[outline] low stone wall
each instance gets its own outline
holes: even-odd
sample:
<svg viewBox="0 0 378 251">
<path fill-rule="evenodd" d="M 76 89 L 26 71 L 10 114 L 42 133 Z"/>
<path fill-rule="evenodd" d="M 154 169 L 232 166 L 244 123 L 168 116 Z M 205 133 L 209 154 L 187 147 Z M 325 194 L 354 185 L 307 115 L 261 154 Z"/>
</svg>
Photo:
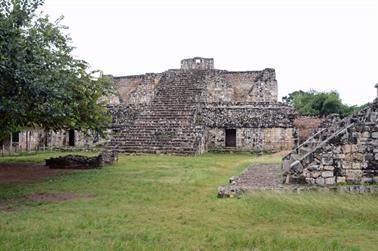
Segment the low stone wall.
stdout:
<svg viewBox="0 0 378 251">
<path fill-rule="evenodd" d="M 118 161 L 118 154 L 113 151 L 105 151 L 97 156 L 90 157 L 78 155 L 70 155 L 53 158 L 46 159 L 46 166 L 52 169 L 90 169 L 99 168 L 105 165 L 116 164 Z"/>
<path fill-rule="evenodd" d="M 78 155 L 67 155 L 67 156 L 52 158 L 46 160 L 46 166 L 47 166 L 52 169 L 87 169 L 100 168 L 102 165 L 101 156 L 89 157 Z"/>
</svg>

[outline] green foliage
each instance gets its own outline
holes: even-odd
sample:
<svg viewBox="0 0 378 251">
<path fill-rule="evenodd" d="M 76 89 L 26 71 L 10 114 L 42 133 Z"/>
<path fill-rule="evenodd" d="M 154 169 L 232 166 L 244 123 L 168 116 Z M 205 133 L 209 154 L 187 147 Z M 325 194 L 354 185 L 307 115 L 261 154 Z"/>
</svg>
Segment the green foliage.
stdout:
<svg viewBox="0 0 378 251">
<path fill-rule="evenodd" d="M 316 192 L 289 193 L 283 192 L 253 192 L 238 199 L 216 199 L 217 186 L 227 183 L 230 176 L 237 175 L 251 163 L 278 163 L 280 158 L 267 155 L 259 157 L 249 154 L 204 154 L 206 155 L 188 157 L 147 155 L 143 156 L 120 156 L 119 165 L 96 170 L 78 171 L 40 183 L 20 185 L 10 185 L 0 184 L 0 198 L 8 198 L 12 206 L 9 210 L 0 210 L 0 250 L 278 250 L 375 250 L 378 239 L 378 201 L 376 195 Z M 28 194 L 47 192 L 93 195 L 93 199 L 80 199 L 57 202 L 34 202 L 16 200 Z M 39 158 L 38 155 L 29 157 L 34 160 Z"/>
<path fill-rule="evenodd" d="M 359 110 L 364 108 L 367 104 L 360 106 L 350 106 L 343 104 L 341 99 L 336 91 L 324 92 L 319 92 L 312 90 L 305 92 L 301 90 L 290 93 L 282 98 L 282 100 L 285 103 L 292 106 L 297 110 L 300 115 L 311 116 L 317 116 L 322 117 L 334 113 L 340 114 L 341 118 L 347 116 Z"/>
<path fill-rule="evenodd" d="M 76 58 L 71 54 L 74 48 L 70 45 L 71 41 L 70 37 L 65 33 L 66 27 L 60 24 L 61 18 L 52 23 L 48 17 L 37 13 L 37 8 L 43 4 L 43 0 L 1 0 L 0 18 L 0 140 L 11 132 L 29 128 L 44 128 L 48 130 L 75 129 L 86 132 L 90 129 L 101 134 L 109 119 L 103 97 L 108 95 L 111 91 L 111 81 L 105 77 L 95 78 L 96 72 L 88 72 L 89 65 L 84 61 Z"/>
</svg>

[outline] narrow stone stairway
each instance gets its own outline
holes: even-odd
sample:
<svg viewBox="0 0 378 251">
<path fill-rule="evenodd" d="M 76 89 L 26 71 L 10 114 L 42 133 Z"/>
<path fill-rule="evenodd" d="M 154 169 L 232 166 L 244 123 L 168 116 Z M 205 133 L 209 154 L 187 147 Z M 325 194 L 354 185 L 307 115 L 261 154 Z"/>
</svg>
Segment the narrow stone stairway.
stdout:
<svg viewBox="0 0 378 251">
<path fill-rule="evenodd" d="M 204 82 L 205 74 L 201 71 L 180 71 L 176 72 L 168 71 L 161 78 L 155 91 L 155 96 L 151 103 L 146 110 L 139 115 L 134 124 L 129 127 L 125 128 L 108 143 L 106 149 L 122 153 L 150 153 L 173 154 L 183 155 L 196 154 L 199 150 L 199 146 L 203 132 L 200 126 L 195 123 L 196 117 L 201 103 L 200 100 L 207 87 Z"/>
</svg>

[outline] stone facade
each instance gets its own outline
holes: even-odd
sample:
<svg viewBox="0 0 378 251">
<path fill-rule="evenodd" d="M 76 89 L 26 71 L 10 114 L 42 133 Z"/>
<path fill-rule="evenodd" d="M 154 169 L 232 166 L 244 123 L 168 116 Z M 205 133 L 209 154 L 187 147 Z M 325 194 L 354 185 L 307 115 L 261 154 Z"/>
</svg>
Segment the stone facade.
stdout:
<svg viewBox="0 0 378 251">
<path fill-rule="evenodd" d="M 82 148 L 86 148 L 92 146 L 96 144 L 104 144 L 106 140 L 95 135 L 86 135 L 80 131 L 72 130 L 63 130 L 55 132 L 53 131 L 47 131 L 39 129 L 33 129 L 25 131 L 16 132 L 9 136 L 9 138 L 3 142 L 2 147 L 2 154 L 8 154 L 26 151 L 34 151 L 50 149 L 58 149 L 70 147 Z"/>
<path fill-rule="evenodd" d="M 131 153 L 160 153 L 183 154 L 198 154 L 206 151 L 217 150 L 268 151 L 290 150 L 294 145 L 294 132 L 293 121 L 295 117 L 295 113 L 293 109 L 277 101 L 277 83 L 274 69 L 268 68 L 261 71 L 232 72 L 214 69 L 214 59 L 198 58 L 181 60 L 181 69 L 172 69 L 162 73 L 152 73 L 135 76 L 113 77 L 118 96 L 114 100 L 119 100 L 119 104 L 112 104 L 113 123 L 111 127 L 119 133 L 106 145 L 108 150 Z"/>
</svg>

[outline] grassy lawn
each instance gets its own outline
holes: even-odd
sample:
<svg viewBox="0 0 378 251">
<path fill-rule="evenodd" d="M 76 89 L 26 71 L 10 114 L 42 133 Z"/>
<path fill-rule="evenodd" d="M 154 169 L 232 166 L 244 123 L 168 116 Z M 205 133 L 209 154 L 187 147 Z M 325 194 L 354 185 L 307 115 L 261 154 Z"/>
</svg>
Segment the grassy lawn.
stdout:
<svg viewBox="0 0 378 251">
<path fill-rule="evenodd" d="M 93 199 L 81 199 L 59 202 L 28 202 L 18 203 L 13 209 L 0 211 L 0 250 L 210 250 L 378 250 L 378 196 L 365 194 L 345 194 L 305 192 L 299 193 L 255 192 L 245 195 L 240 199 L 216 199 L 217 186 L 226 183 L 230 176 L 237 175 L 250 163 L 278 163 L 280 158 L 267 156 L 258 157 L 248 154 L 206 154 L 201 156 L 191 157 L 151 156 L 121 156 L 118 166 L 94 170 L 76 172 L 42 182 L 26 185 L 0 185 L 0 200 L 5 200 L 33 193 L 50 192 L 67 192 L 85 195 L 94 195 Z M 36 155 L 4 158 L 0 161 L 39 161 L 56 153 L 47 153 L 43 155 Z"/>
</svg>

